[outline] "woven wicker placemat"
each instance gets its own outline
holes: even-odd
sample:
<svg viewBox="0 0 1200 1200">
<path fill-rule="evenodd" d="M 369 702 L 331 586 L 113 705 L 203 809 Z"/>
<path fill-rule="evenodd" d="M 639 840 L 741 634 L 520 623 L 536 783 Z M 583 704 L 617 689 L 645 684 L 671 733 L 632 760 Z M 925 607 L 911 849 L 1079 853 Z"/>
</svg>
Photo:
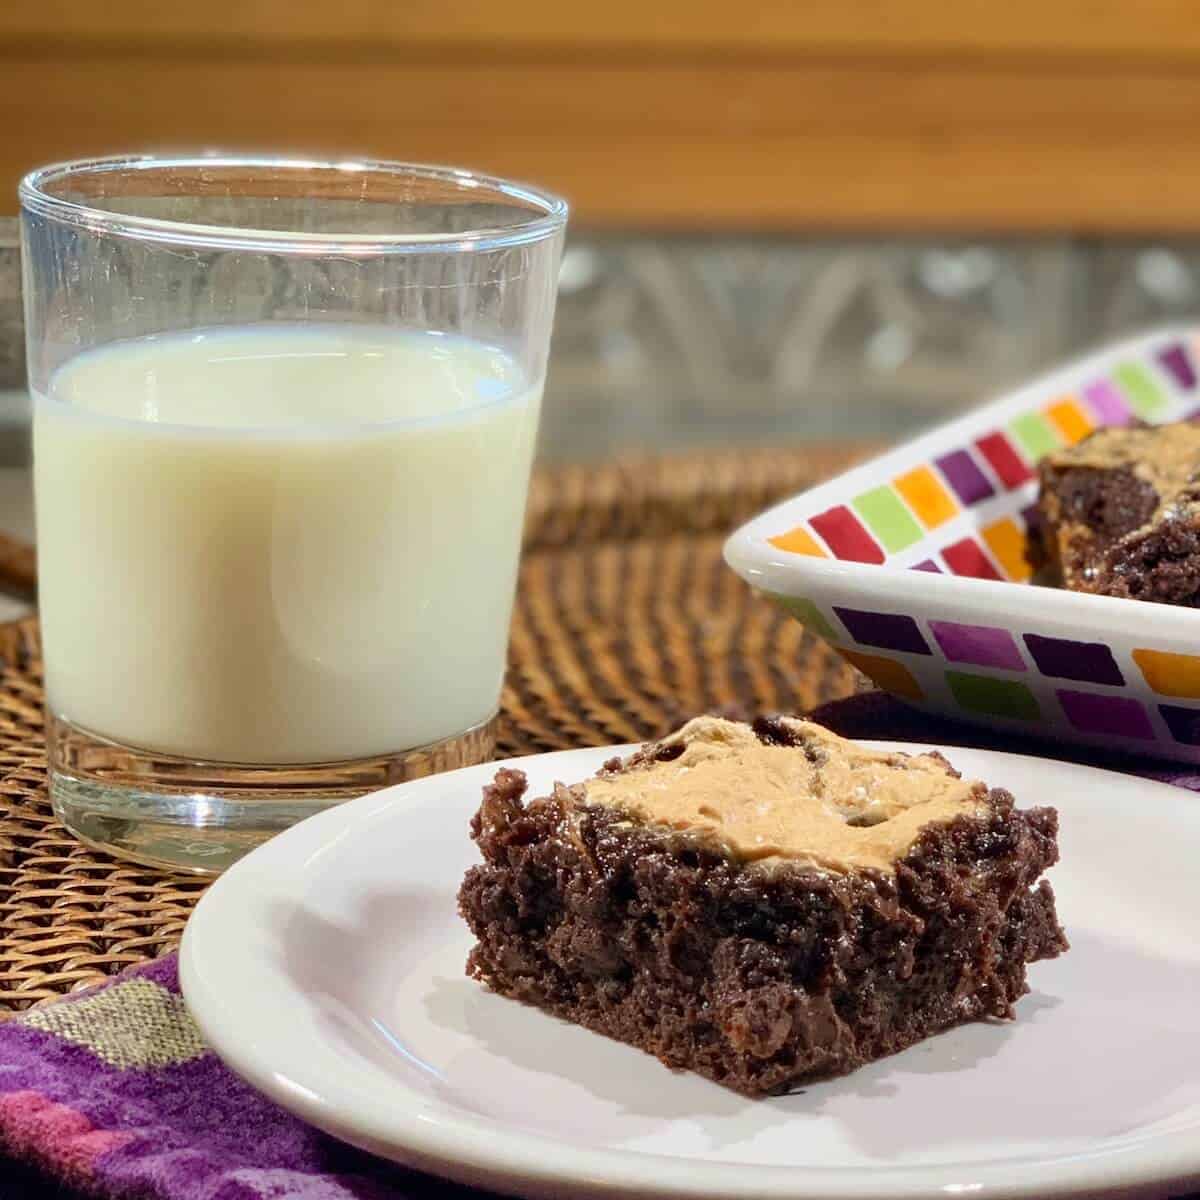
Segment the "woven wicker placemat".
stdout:
<svg viewBox="0 0 1200 1200">
<path fill-rule="evenodd" d="M 534 480 L 499 737 L 501 756 L 646 739 L 699 712 L 799 711 L 855 689 L 855 674 L 823 644 L 751 592 L 720 560 L 724 533 L 763 506 L 846 465 L 849 451 L 811 450 L 710 454 L 541 472 Z M 40 656 L 36 620 L 0 627 L 0 1018 L 172 949 L 204 882 L 124 863 L 80 846 L 55 820 L 46 801 Z M 0 546 L 0 558 L 17 586 L 32 584 L 29 554 Z"/>
</svg>

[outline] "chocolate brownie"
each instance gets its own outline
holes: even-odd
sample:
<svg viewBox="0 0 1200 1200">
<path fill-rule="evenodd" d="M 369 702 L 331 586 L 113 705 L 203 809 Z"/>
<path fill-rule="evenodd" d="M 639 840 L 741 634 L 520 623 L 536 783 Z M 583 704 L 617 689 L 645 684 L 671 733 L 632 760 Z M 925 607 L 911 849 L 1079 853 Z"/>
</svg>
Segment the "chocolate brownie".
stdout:
<svg viewBox="0 0 1200 1200">
<path fill-rule="evenodd" d="M 1026 991 L 1026 963 L 1059 955 L 1067 946 L 1043 871 L 1057 860 L 1055 810 L 1017 810 L 1009 793 L 961 778 L 941 756 L 870 752 L 810 722 L 786 717 L 746 724 L 701 717 L 624 761 L 614 758 L 592 779 L 528 800 L 523 773 L 500 769 L 470 827 L 485 861 L 469 870 L 459 892 L 459 909 L 477 939 L 466 972 L 494 990 L 623 1041 L 751 1096 L 779 1093 L 813 1078 L 846 1072 L 962 1021 L 1013 1016 L 1013 1005 Z"/>
<path fill-rule="evenodd" d="M 1034 567 L 1046 569 L 1050 580 L 1073 590 L 1187 606 L 1200 605 L 1200 425 L 1180 423 L 1162 426 L 1113 427 L 1101 429 L 1074 446 L 1048 455 L 1039 465 L 1040 489 L 1037 520 L 1029 541 L 1029 558 Z"/>
</svg>

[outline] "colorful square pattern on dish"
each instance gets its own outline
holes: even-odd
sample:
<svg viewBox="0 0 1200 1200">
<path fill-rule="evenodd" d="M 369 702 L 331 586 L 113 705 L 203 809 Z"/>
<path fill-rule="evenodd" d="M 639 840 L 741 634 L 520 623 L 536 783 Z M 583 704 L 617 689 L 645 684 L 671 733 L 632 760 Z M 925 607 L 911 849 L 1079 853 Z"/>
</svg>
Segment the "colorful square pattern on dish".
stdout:
<svg viewBox="0 0 1200 1200">
<path fill-rule="evenodd" d="M 1074 445 L 1094 430 L 1097 424 L 1080 403 L 1071 397 L 1065 397 L 1046 407 L 1045 414 L 1065 444 Z"/>
<path fill-rule="evenodd" d="M 809 628 L 834 644 L 839 653 L 883 689 L 918 703 L 929 700 L 931 687 L 921 679 L 937 679 L 958 707 L 972 714 L 1031 723 L 1044 722 L 1048 705 L 1077 731 L 1104 739 L 1154 740 L 1160 736 L 1150 713 L 1156 709 L 1162 721 L 1162 733 L 1181 744 L 1200 746 L 1200 657 L 1136 647 L 1129 653 L 1155 696 L 1197 700 L 1196 707 L 1162 703 L 1150 704 L 1120 691 L 1128 681 L 1110 646 L 1030 632 L 1017 638 L 1009 629 L 833 605 L 830 618 L 813 601 L 791 597 L 774 597 Z M 1062 686 L 1063 681 L 1100 686 L 1100 691 Z M 850 636 L 850 645 L 837 626 Z"/>
<path fill-rule="evenodd" d="M 768 541 L 783 551 L 878 565 L 900 565 L 978 578 L 1026 582 L 1031 576 L 1024 547 L 1032 511 L 1028 504 L 975 527 L 975 536 L 957 537 L 941 545 L 930 535 L 962 514 L 987 506 L 1006 493 L 1019 493 L 1025 502 L 1036 494 L 1035 463 L 1048 452 L 1075 443 L 1098 427 L 1141 419 L 1167 419 L 1172 404 L 1197 388 L 1197 372 L 1190 348 L 1181 340 L 1159 347 L 1142 362 L 1132 358 L 1115 364 L 1108 373 L 1083 385 L 1076 394 L 1055 394 L 1008 420 L 1004 427 L 982 433 L 961 447 L 943 451 L 893 477 L 810 516 L 804 524 L 776 532 Z"/>
<path fill-rule="evenodd" d="M 921 706 L 1033 733 L 1200 760 L 1200 640 L 1161 644 L 1151 620 L 1128 626 L 1105 642 L 1064 620 L 1038 620 L 1043 605 L 1005 606 L 1009 624 L 981 600 L 976 612 L 963 595 L 938 612 L 936 593 L 921 588 L 922 603 L 886 602 L 888 587 L 864 587 L 836 574 L 814 575 L 811 596 L 775 598 L 881 688 Z M 928 437 L 926 456 L 892 454 L 878 476 L 859 470 L 840 494 L 833 485 L 814 491 L 812 512 L 790 504 L 791 526 L 766 534 L 771 546 L 782 553 L 893 568 L 1028 585 L 1032 574 L 1025 546 L 1036 515 L 1037 461 L 1047 452 L 1076 443 L 1105 424 L 1200 418 L 1200 337 L 1154 337 L 1085 362 L 1073 377 L 1065 372 L 1021 393 L 1028 406 L 996 405 L 999 416 L 957 423 L 956 441 Z M 1025 611 L 1020 625 L 1010 614 Z"/>
<path fill-rule="evenodd" d="M 896 478 L 893 482 L 893 486 L 900 497 L 926 529 L 932 530 L 958 514 L 959 508 L 930 466 L 920 466 Z"/>
</svg>

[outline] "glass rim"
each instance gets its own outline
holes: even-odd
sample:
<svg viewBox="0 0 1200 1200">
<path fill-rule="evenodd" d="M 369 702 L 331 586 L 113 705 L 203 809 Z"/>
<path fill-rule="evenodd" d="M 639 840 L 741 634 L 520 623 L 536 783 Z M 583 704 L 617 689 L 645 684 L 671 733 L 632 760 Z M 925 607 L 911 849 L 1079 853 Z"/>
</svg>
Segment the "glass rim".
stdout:
<svg viewBox="0 0 1200 1200">
<path fill-rule="evenodd" d="M 569 214 L 566 200 L 542 188 L 457 167 L 370 158 L 319 158 L 279 155 L 195 153 L 178 155 L 137 154 L 108 156 L 48 163 L 25 174 L 17 191 L 22 210 L 84 228 L 142 240 L 219 249 L 242 249 L 281 253 L 338 252 L 352 254 L 434 251 L 488 251 L 540 241 L 562 230 Z M 140 171 L 166 167 L 193 169 L 231 167 L 359 173 L 369 171 L 441 182 L 466 192 L 487 188 L 505 198 L 533 207 L 527 219 L 505 226 L 485 226 L 453 233 L 321 233 L 187 222 L 119 212 L 53 195 L 47 188 L 54 183 L 77 175 Z"/>
</svg>

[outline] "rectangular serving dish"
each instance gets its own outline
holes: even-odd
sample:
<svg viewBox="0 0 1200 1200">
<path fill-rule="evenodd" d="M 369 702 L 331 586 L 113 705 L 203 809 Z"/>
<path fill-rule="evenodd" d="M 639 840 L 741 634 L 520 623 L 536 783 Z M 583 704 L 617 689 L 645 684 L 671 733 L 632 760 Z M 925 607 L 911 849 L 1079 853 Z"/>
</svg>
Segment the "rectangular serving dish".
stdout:
<svg viewBox="0 0 1200 1200">
<path fill-rule="evenodd" d="M 881 687 L 919 708 L 995 728 L 1190 762 L 1200 762 L 1200 610 L 1079 593 L 1032 585 L 1024 551 L 1030 513 L 1038 491 L 1033 468 L 1042 454 L 1076 442 L 1096 427 L 1140 419 L 1163 422 L 1200 417 L 1200 332 L 1177 327 L 1148 334 L 1089 355 L 770 509 L 736 531 L 725 544 L 726 562 L 748 582 L 774 600 Z"/>
</svg>

